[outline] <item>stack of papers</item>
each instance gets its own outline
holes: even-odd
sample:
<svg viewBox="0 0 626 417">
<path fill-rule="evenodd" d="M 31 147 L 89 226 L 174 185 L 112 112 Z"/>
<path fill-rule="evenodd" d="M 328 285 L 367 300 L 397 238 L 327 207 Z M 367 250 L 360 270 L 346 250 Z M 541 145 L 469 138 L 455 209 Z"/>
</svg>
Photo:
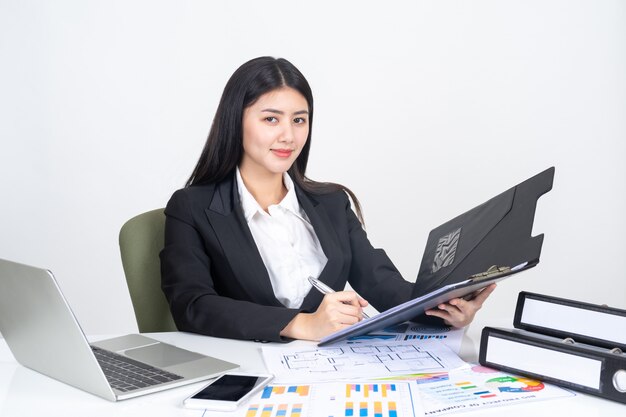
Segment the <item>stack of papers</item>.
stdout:
<svg viewBox="0 0 626 417">
<path fill-rule="evenodd" d="M 571 391 L 529 379 L 507 374 L 477 365 L 468 364 L 458 357 L 463 331 L 446 328 L 428 328 L 412 323 L 407 323 L 373 334 L 354 338 L 329 346 L 320 347 L 314 342 L 296 341 L 286 345 L 263 346 L 262 351 L 268 371 L 275 375 L 274 382 L 233 413 L 206 412 L 203 416 L 262 417 L 306 417 L 327 416 L 418 417 L 426 415 L 439 415 L 537 400 L 574 396 Z"/>
<path fill-rule="evenodd" d="M 408 382 L 355 381 L 353 382 L 322 382 L 311 384 L 296 384 L 278 385 L 274 384 L 266 387 L 261 393 L 242 406 L 238 411 L 231 413 L 217 413 L 213 411 L 204 412 L 204 417 L 216 416 L 259 417 L 275 417 L 364 416 L 384 416 L 395 417 L 424 416 L 418 391 Z"/>
</svg>

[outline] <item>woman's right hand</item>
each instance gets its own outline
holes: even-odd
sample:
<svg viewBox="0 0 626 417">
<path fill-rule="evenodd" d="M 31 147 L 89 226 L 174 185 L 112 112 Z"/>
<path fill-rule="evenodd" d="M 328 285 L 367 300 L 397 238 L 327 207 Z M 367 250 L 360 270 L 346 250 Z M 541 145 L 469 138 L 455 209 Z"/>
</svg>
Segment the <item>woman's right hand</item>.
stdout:
<svg viewBox="0 0 626 417">
<path fill-rule="evenodd" d="M 281 332 L 281 336 L 289 337 L 295 339 L 313 340 L 317 341 L 330 334 L 354 324 L 363 319 L 363 308 L 370 304 L 353 291 L 341 291 L 325 295 L 319 307 L 314 313 L 300 313 L 294 317 Z"/>
</svg>

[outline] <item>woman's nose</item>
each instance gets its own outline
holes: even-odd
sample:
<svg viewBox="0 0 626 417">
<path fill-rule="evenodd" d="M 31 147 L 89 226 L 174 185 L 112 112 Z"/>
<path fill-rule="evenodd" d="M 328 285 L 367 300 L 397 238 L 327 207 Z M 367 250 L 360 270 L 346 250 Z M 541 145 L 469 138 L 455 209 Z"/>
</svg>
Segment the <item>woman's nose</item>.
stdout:
<svg viewBox="0 0 626 417">
<path fill-rule="evenodd" d="M 279 138 L 279 141 L 282 142 L 289 143 L 293 142 L 294 138 L 294 134 L 293 127 L 290 125 L 286 126 L 284 126 L 281 130 Z"/>
</svg>

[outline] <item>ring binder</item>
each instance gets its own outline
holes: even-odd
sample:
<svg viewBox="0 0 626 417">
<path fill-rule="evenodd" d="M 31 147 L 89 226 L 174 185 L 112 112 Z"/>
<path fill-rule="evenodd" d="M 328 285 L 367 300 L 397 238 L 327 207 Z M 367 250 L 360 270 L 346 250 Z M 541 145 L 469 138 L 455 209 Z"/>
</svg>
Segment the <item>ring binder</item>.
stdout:
<svg viewBox="0 0 626 417">
<path fill-rule="evenodd" d="M 546 295 L 527 292 L 520 292 L 518 297 L 513 325 L 516 328 L 549 335 L 560 338 L 571 338 L 575 341 L 602 347 L 609 349 L 616 348 L 626 351 L 626 310 L 550 296 Z"/>
<path fill-rule="evenodd" d="M 539 334 L 517 329 L 509 330 L 485 327 L 482 332 L 479 361 L 482 365 L 542 380 L 597 396 L 626 404 L 626 355 L 604 348 L 576 342 L 572 343 L 552 336 Z"/>
</svg>

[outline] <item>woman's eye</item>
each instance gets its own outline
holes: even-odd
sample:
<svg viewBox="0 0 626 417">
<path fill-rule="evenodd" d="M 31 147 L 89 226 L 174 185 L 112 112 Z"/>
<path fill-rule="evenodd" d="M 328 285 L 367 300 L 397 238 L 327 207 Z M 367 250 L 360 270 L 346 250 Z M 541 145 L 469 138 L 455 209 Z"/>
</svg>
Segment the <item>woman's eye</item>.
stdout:
<svg viewBox="0 0 626 417">
<path fill-rule="evenodd" d="M 265 120 L 271 123 L 273 123 L 277 122 L 277 118 L 272 116 L 269 116 L 265 118 Z"/>
<path fill-rule="evenodd" d="M 298 117 L 294 119 L 294 122 L 297 124 L 301 124 L 306 123 L 306 119 L 301 117 Z"/>
</svg>

